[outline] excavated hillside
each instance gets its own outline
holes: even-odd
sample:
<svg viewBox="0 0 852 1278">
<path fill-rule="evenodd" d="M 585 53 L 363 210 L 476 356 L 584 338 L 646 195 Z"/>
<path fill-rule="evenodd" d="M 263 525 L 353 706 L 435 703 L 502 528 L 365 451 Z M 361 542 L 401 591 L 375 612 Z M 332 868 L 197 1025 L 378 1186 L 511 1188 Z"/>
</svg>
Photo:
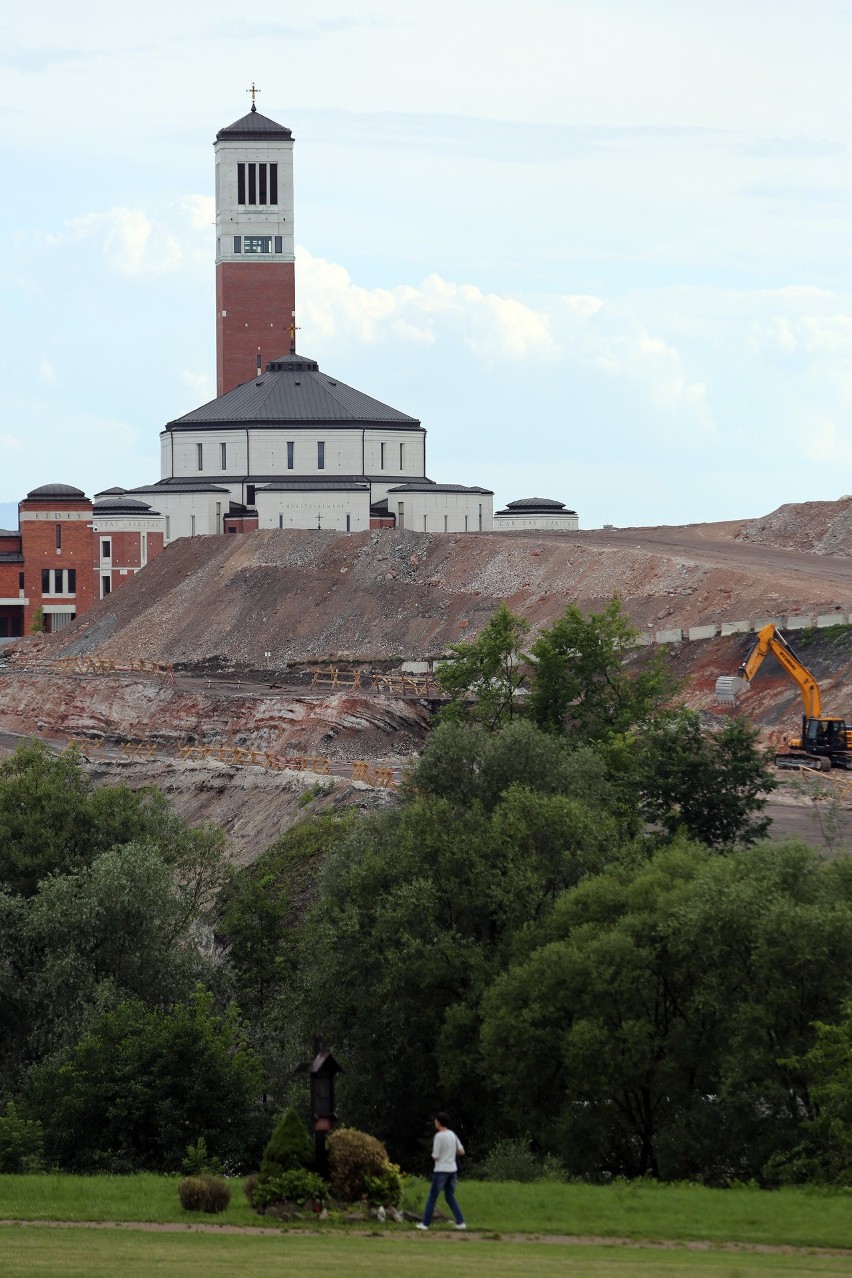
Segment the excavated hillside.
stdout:
<svg viewBox="0 0 852 1278">
<path fill-rule="evenodd" d="M 92 764 L 103 775 L 123 775 L 137 785 L 152 780 L 170 792 L 177 808 L 195 820 L 206 815 L 225 824 L 241 857 L 298 816 L 306 791 L 311 804 L 382 800 L 366 761 L 389 768 L 384 785 L 398 779 L 406 758 L 423 745 L 433 705 L 430 689 L 402 688 L 379 680 L 408 662 L 439 657 L 451 643 L 474 636 L 503 600 L 537 629 L 553 622 L 570 602 L 595 611 L 617 593 L 640 633 L 791 614 L 835 614 L 845 622 L 852 611 L 852 498 L 782 507 L 763 519 L 714 524 L 547 534 L 434 535 L 388 531 L 353 534 L 290 530 L 181 540 L 60 635 L 19 640 L 0 669 L 0 749 L 21 735 L 84 740 L 102 750 Z M 716 715 L 713 692 L 718 673 L 734 673 L 749 642 L 747 634 L 673 646 L 669 658 L 690 705 Z M 808 631 L 796 641 L 822 686 L 827 711 L 852 717 L 852 630 Z M 800 712 L 797 689 L 769 657 L 744 708 L 771 741 L 795 727 Z M 174 667 L 174 679 L 127 671 L 131 662 L 162 662 Z M 311 687 L 311 677 L 333 665 L 341 670 L 342 685 Z M 266 752 L 267 766 L 245 766 L 244 751 Z M 346 684 L 356 666 L 363 673 L 361 687 Z"/>
</svg>

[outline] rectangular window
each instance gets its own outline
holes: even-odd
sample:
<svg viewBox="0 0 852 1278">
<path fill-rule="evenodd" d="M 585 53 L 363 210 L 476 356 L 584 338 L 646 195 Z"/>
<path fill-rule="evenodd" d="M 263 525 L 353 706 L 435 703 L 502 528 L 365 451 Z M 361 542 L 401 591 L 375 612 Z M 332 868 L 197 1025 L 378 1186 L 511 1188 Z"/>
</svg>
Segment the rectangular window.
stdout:
<svg viewBox="0 0 852 1278">
<path fill-rule="evenodd" d="M 51 593 L 50 585 L 51 581 L 51 570 L 47 569 L 42 569 L 41 574 L 41 592 L 43 596 Z"/>
<path fill-rule="evenodd" d="M 404 503 L 400 501 L 398 504 L 398 527 L 403 530 L 405 526 L 404 519 Z"/>
<path fill-rule="evenodd" d="M 346 515 L 346 531 L 349 532 L 351 531 L 351 516 L 348 512 Z"/>
<path fill-rule="evenodd" d="M 249 506 L 253 506 L 255 501 L 255 495 L 256 485 L 252 484 L 246 484 L 246 504 Z"/>
<path fill-rule="evenodd" d="M 245 163 L 237 163 L 238 204 L 244 205 L 246 201 Z"/>
<path fill-rule="evenodd" d="M 165 518 L 165 541 L 168 541 L 170 538 L 170 516 L 166 515 Z"/>
<path fill-rule="evenodd" d="M 103 575 L 101 579 L 101 598 L 108 596 L 111 592 L 111 575 Z"/>
<path fill-rule="evenodd" d="M 58 595 L 64 593 L 63 588 L 63 570 L 55 569 L 53 572 L 53 593 Z"/>
<path fill-rule="evenodd" d="M 325 442 L 317 442 L 317 469 L 322 471 L 325 467 Z"/>
<path fill-rule="evenodd" d="M 142 533 L 140 540 L 140 557 L 141 565 L 144 566 L 147 564 L 148 551 L 147 538 L 147 533 Z"/>
<path fill-rule="evenodd" d="M 191 518 L 191 528 L 190 535 L 195 537 L 196 531 L 196 517 L 193 513 L 190 518 Z"/>
<path fill-rule="evenodd" d="M 279 235 L 274 236 L 274 252 L 279 255 L 283 253 L 283 237 Z"/>
<path fill-rule="evenodd" d="M 283 513 L 279 513 L 278 520 L 278 525 L 279 529 L 283 529 Z"/>
<path fill-rule="evenodd" d="M 220 445 L 220 466 L 223 471 L 227 469 L 227 446 L 225 442 L 221 442 Z"/>
<path fill-rule="evenodd" d="M 428 515 L 424 514 L 423 519 L 423 531 L 426 532 L 427 530 L 427 516 Z"/>
<path fill-rule="evenodd" d="M 233 236 L 234 248 L 234 254 L 241 254 L 241 236 L 237 235 Z"/>
<path fill-rule="evenodd" d="M 66 593 L 70 595 L 76 595 L 76 569 L 69 569 L 67 572 L 67 588 Z"/>
<path fill-rule="evenodd" d="M 444 532 L 446 533 L 448 530 L 448 517 L 445 513 L 444 518 Z"/>
<path fill-rule="evenodd" d="M 256 191 L 257 184 L 256 179 L 256 164 L 248 164 L 248 205 L 253 205 L 257 204 Z"/>
<path fill-rule="evenodd" d="M 108 561 L 111 557 L 111 539 L 101 539 L 101 558 Z"/>
<path fill-rule="evenodd" d="M 270 254 L 272 249 L 272 236 L 244 236 L 243 253 L 256 255 L 261 254 Z"/>
<path fill-rule="evenodd" d="M 203 444 L 199 442 L 196 445 L 197 468 L 200 472 L 203 468 Z"/>
<path fill-rule="evenodd" d="M 259 170 L 259 204 L 264 205 L 267 203 L 267 166 L 264 162 L 258 166 Z"/>
<path fill-rule="evenodd" d="M 483 529 L 483 510 L 482 503 L 479 503 L 478 512 L 478 530 L 481 532 Z"/>
<path fill-rule="evenodd" d="M 286 446 L 287 450 L 287 469 L 291 471 L 294 467 L 294 441 L 288 441 Z"/>
<path fill-rule="evenodd" d="M 385 469 L 385 462 L 386 446 L 384 442 L 380 443 L 380 469 L 383 470 Z"/>
<path fill-rule="evenodd" d="M 404 470 L 404 448 L 405 446 L 403 442 L 400 442 L 399 447 L 399 468 L 401 472 Z"/>
<path fill-rule="evenodd" d="M 19 591 L 23 592 L 25 588 L 25 579 L 24 574 L 22 571 L 19 575 Z"/>
<path fill-rule="evenodd" d="M 278 176 L 277 172 L 278 166 L 276 162 L 269 165 L 269 202 L 274 205 L 278 203 Z"/>
<path fill-rule="evenodd" d="M 61 551 L 62 541 L 62 525 L 57 522 L 55 532 L 55 542 L 57 551 Z"/>
<path fill-rule="evenodd" d="M 216 502 L 216 533 L 218 534 L 222 531 L 221 522 L 221 516 L 222 502 Z"/>
<path fill-rule="evenodd" d="M 468 516 L 466 513 L 465 518 L 465 526 L 464 530 L 466 533 L 469 529 L 468 528 Z"/>
</svg>

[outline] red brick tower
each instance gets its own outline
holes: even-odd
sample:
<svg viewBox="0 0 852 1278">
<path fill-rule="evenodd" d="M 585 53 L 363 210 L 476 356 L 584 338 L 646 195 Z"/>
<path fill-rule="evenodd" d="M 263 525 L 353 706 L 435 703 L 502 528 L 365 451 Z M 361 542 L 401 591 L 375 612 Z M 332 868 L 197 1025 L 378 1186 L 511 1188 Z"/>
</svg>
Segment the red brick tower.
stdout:
<svg viewBox="0 0 852 1278">
<path fill-rule="evenodd" d="M 256 111 L 253 86 L 251 113 L 218 132 L 214 146 L 216 174 L 216 219 L 217 395 L 222 395 L 255 376 L 259 353 L 263 369 L 268 360 L 279 358 L 290 349 L 295 302 L 293 199 L 293 140 L 291 131 Z"/>
</svg>

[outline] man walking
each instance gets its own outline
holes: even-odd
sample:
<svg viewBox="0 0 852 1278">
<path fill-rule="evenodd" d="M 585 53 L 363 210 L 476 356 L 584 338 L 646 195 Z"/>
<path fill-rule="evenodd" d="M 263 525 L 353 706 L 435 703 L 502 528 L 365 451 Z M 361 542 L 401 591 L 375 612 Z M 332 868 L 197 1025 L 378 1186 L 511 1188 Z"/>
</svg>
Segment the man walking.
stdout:
<svg viewBox="0 0 852 1278">
<path fill-rule="evenodd" d="M 417 1224 L 416 1229 L 426 1231 L 430 1226 L 436 1202 L 442 1190 L 455 1220 L 455 1229 L 464 1231 L 467 1227 L 455 1197 L 455 1189 L 457 1178 L 457 1156 L 463 1156 L 465 1151 L 454 1132 L 449 1128 L 449 1115 L 442 1111 L 436 1114 L 434 1122 L 436 1132 L 433 1142 L 432 1155 L 434 1167 L 431 1185 L 422 1220 Z"/>
</svg>

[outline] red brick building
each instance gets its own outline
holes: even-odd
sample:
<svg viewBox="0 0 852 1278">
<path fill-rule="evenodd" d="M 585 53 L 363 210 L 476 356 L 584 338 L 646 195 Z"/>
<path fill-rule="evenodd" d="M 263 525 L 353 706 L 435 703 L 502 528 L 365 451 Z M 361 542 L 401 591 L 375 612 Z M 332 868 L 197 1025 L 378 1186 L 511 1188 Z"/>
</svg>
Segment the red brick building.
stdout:
<svg viewBox="0 0 852 1278">
<path fill-rule="evenodd" d="M 0 638 L 24 635 L 39 619 L 49 633 L 61 630 L 98 600 L 132 575 L 163 549 L 163 518 L 145 503 L 125 496 L 120 489 L 93 504 L 81 490 L 65 484 L 48 484 L 31 491 L 19 505 L 19 530 L 0 530 Z"/>
</svg>

